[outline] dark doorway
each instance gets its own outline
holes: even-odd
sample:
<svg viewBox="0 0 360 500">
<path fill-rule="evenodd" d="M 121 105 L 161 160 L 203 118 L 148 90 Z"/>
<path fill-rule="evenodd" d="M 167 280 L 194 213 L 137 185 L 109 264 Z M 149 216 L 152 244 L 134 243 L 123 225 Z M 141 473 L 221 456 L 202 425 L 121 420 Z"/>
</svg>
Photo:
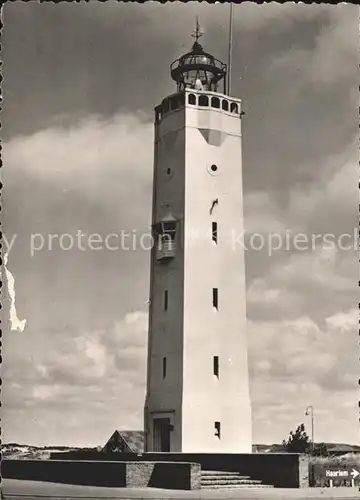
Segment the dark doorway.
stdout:
<svg viewBox="0 0 360 500">
<path fill-rule="evenodd" d="M 154 451 L 161 452 L 170 452 L 170 431 L 171 427 L 169 418 L 155 418 L 153 421 L 154 429 L 153 427 L 154 435 Z"/>
</svg>

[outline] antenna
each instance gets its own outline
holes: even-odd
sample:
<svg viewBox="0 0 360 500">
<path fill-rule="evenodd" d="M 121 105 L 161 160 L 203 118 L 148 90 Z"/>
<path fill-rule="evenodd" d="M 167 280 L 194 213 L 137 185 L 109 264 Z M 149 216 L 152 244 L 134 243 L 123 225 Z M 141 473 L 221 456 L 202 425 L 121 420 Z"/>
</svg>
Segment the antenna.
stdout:
<svg viewBox="0 0 360 500">
<path fill-rule="evenodd" d="M 232 42 L 233 22 L 233 4 L 234 3 L 230 2 L 230 7 L 229 28 L 229 36 L 228 57 L 228 74 L 227 78 L 228 82 L 228 89 L 227 93 L 230 97 L 231 91 L 231 81 L 232 51 Z"/>
<path fill-rule="evenodd" d="M 201 30 L 199 22 L 199 18 L 197 15 L 196 20 L 196 26 L 195 30 L 191 36 L 194 38 L 195 38 L 195 42 L 198 42 L 198 39 L 205 33 Z"/>
</svg>

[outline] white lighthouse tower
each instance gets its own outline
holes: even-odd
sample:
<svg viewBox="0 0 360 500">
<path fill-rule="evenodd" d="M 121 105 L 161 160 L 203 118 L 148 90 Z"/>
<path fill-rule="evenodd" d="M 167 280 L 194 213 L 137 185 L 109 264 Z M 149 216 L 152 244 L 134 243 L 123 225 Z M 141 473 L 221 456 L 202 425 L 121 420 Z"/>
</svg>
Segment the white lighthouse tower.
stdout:
<svg viewBox="0 0 360 500">
<path fill-rule="evenodd" d="M 147 388 L 145 415 L 145 451 L 179 452 L 251 453 L 252 444 L 246 332 L 246 310 L 244 248 L 239 242 L 243 231 L 241 100 L 226 95 L 226 66 L 204 50 L 197 40 L 201 34 L 197 23 L 193 49 L 171 65 L 171 75 L 177 86 L 177 92 L 165 98 L 155 110 L 155 147 L 152 222 L 154 240 L 151 261 Z"/>
</svg>

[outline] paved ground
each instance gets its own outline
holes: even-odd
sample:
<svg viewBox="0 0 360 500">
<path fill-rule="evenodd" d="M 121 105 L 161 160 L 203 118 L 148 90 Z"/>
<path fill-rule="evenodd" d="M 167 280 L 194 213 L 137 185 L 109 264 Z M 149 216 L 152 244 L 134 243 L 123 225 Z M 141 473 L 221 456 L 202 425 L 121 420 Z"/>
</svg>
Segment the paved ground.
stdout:
<svg viewBox="0 0 360 500">
<path fill-rule="evenodd" d="M 322 488 L 300 489 L 264 489 L 254 488 L 224 491 L 205 490 L 197 491 L 183 491 L 154 489 L 150 488 L 146 489 L 110 488 L 86 486 L 80 486 L 52 483 L 4 479 L 2 485 L 3 499 L 8 500 L 37 500 L 41 499 L 64 500 L 82 499 L 101 500 L 107 499 L 138 500 L 150 499 L 161 500 L 211 500 L 215 499 L 254 500 L 268 500 L 277 499 L 290 500 L 295 499 L 299 500 L 314 499 L 333 499 L 359 500 L 359 488 Z"/>
</svg>

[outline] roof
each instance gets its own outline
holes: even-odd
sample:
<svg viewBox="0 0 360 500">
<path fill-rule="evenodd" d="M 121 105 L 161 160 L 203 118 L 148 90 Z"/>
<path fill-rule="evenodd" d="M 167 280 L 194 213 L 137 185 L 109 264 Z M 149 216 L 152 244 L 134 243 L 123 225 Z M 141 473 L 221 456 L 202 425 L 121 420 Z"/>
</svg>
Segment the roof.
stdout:
<svg viewBox="0 0 360 500">
<path fill-rule="evenodd" d="M 117 451 L 132 452 L 139 453 L 144 451 L 144 431 L 134 430 L 115 430 L 107 442 L 104 447 L 104 451 Z"/>
<path fill-rule="evenodd" d="M 145 435 L 144 431 L 133 431 L 129 430 L 131 431 L 118 431 L 121 436 L 125 441 L 126 443 L 133 452 L 142 452 L 144 451 L 144 447 Z"/>
</svg>

